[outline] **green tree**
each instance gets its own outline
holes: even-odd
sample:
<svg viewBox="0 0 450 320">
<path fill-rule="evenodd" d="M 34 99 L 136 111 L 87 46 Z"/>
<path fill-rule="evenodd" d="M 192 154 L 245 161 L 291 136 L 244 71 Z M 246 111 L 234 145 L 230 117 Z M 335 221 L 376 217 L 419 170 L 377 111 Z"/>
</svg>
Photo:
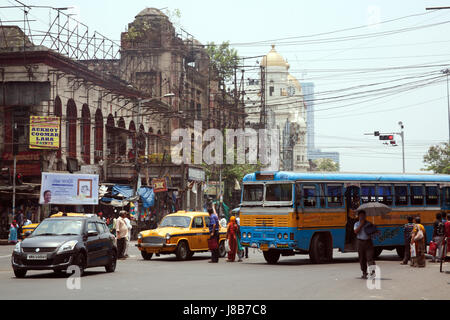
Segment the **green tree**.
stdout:
<svg viewBox="0 0 450 320">
<path fill-rule="evenodd" d="M 443 144 L 432 146 L 430 147 L 426 155 L 424 155 L 424 162 L 426 166 L 423 170 L 429 171 L 433 171 L 435 173 L 450 174 L 450 148 L 449 143 L 441 143 Z"/>
<path fill-rule="evenodd" d="M 340 170 L 339 165 L 339 164 L 328 158 L 321 158 L 313 161 L 314 167 L 314 171 L 331 172 L 337 172 Z"/>
<path fill-rule="evenodd" d="M 212 66 L 217 72 L 220 79 L 227 81 L 231 79 L 234 74 L 234 68 L 238 65 L 239 59 L 237 51 L 229 46 L 229 42 L 223 42 L 222 44 L 218 45 L 213 42 L 208 42 L 206 50 L 210 58 L 210 62 Z"/>
</svg>

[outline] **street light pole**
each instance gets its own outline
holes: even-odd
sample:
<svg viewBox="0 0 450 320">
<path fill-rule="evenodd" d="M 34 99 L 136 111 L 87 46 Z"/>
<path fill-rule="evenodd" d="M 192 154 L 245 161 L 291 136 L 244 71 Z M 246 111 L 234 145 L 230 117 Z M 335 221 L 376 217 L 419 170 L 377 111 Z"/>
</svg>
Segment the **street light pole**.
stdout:
<svg viewBox="0 0 450 320">
<path fill-rule="evenodd" d="M 449 76 L 450 70 L 448 69 L 444 69 L 446 70 L 441 70 L 442 73 L 446 75 L 447 89 L 447 95 L 448 109 L 448 113 L 449 131 L 449 144 L 450 142 L 450 103 L 449 86 Z"/>
<path fill-rule="evenodd" d="M 403 172 L 405 175 L 405 160 L 404 139 L 404 126 L 402 122 L 401 121 L 397 124 L 399 124 L 401 128 L 401 132 L 398 134 L 401 136 L 402 140 L 402 154 L 403 168 Z"/>
</svg>

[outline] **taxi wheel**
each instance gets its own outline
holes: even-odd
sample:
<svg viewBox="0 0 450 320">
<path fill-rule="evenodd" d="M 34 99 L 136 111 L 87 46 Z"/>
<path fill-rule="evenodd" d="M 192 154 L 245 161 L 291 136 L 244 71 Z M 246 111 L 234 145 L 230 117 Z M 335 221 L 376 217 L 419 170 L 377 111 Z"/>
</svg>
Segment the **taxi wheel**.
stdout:
<svg viewBox="0 0 450 320">
<path fill-rule="evenodd" d="M 27 270 L 23 270 L 16 269 L 12 270 L 14 271 L 15 277 L 20 278 L 24 278 L 26 276 Z"/>
<path fill-rule="evenodd" d="M 178 260 L 183 261 L 188 259 L 190 252 L 188 245 L 185 241 L 180 241 L 176 249 L 176 256 Z"/>
<path fill-rule="evenodd" d="M 152 258 L 153 254 L 154 253 L 148 253 L 145 251 L 141 251 L 141 255 L 144 260 L 150 260 Z"/>
<path fill-rule="evenodd" d="M 188 259 L 190 259 L 194 256 L 194 252 L 192 251 L 190 251 L 188 257 Z"/>
<path fill-rule="evenodd" d="M 225 246 L 225 241 L 221 241 L 219 245 L 219 257 L 224 258 L 226 255 L 227 254 Z"/>
</svg>

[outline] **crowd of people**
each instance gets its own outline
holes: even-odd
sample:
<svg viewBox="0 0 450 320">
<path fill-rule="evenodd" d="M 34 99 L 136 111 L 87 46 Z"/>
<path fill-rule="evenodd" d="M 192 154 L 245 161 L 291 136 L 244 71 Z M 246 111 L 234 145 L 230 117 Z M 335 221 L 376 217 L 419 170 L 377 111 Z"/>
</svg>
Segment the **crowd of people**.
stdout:
<svg viewBox="0 0 450 320">
<path fill-rule="evenodd" d="M 238 262 L 241 262 L 244 257 L 248 258 L 248 247 L 242 248 L 240 236 L 241 235 L 240 228 L 240 220 L 235 216 L 231 216 L 227 225 L 225 218 L 219 221 L 218 215 L 216 211 L 214 203 L 212 203 L 207 210 L 210 216 L 209 230 L 210 232 L 209 246 L 211 251 L 211 258 L 210 263 L 217 263 L 219 260 L 219 235 L 220 225 L 227 228 L 226 238 L 228 247 L 227 250 L 228 251 L 227 262 L 235 262 L 236 256 L 238 257 Z"/>
<path fill-rule="evenodd" d="M 427 238 L 426 231 L 421 222 L 420 217 L 416 217 L 408 216 L 407 223 L 403 226 L 404 234 L 404 257 L 401 263 L 403 265 L 410 263 L 410 267 L 417 267 L 421 268 L 426 266 L 426 250 Z M 375 274 L 374 248 L 372 238 L 376 236 L 378 232 L 376 226 L 367 221 L 365 211 L 358 211 L 358 221 L 354 224 L 354 229 L 357 239 L 358 256 L 362 273 L 362 278 L 367 279 L 369 275 L 368 266 L 371 272 L 370 275 L 372 278 Z M 450 238 L 450 221 L 447 220 L 447 216 L 446 212 L 436 213 L 436 219 L 433 225 L 433 233 L 428 252 L 431 256 L 431 262 L 439 262 L 447 253 L 443 253 L 445 241 Z"/>
</svg>

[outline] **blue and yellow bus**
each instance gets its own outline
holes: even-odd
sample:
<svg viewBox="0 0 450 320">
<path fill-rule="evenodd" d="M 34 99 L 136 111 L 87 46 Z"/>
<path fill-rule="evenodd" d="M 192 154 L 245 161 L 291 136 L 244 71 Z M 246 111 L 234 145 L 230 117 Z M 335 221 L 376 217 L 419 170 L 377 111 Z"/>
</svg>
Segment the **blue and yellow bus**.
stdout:
<svg viewBox="0 0 450 320">
<path fill-rule="evenodd" d="M 450 210 L 450 175 L 414 174 L 403 175 L 397 174 L 347 174 L 325 173 L 262 172 L 256 172 L 244 176 L 241 200 L 240 219 L 242 245 L 261 249 L 267 262 L 271 264 L 277 263 L 280 257 L 298 254 L 308 254 L 312 263 L 324 263 L 332 261 L 333 248 L 338 248 L 340 252 L 356 252 L 356 238 L 352 228 L 357 220 L 356 210 L 361 204 L 374 201 L 384 203 L 393 209 L 385 216 L 368 217 L 369 221 L 377 225 L 381 233 L 374 240 L 376 257 L 384 250 L 397 250 L 397 254 L 402 258 L 404 253 L 404 240 L 403 227 L 409 215 L 420 216 L 427 233 L 427 244 L 431 239 L 436 213 Z"/>
</svg>

